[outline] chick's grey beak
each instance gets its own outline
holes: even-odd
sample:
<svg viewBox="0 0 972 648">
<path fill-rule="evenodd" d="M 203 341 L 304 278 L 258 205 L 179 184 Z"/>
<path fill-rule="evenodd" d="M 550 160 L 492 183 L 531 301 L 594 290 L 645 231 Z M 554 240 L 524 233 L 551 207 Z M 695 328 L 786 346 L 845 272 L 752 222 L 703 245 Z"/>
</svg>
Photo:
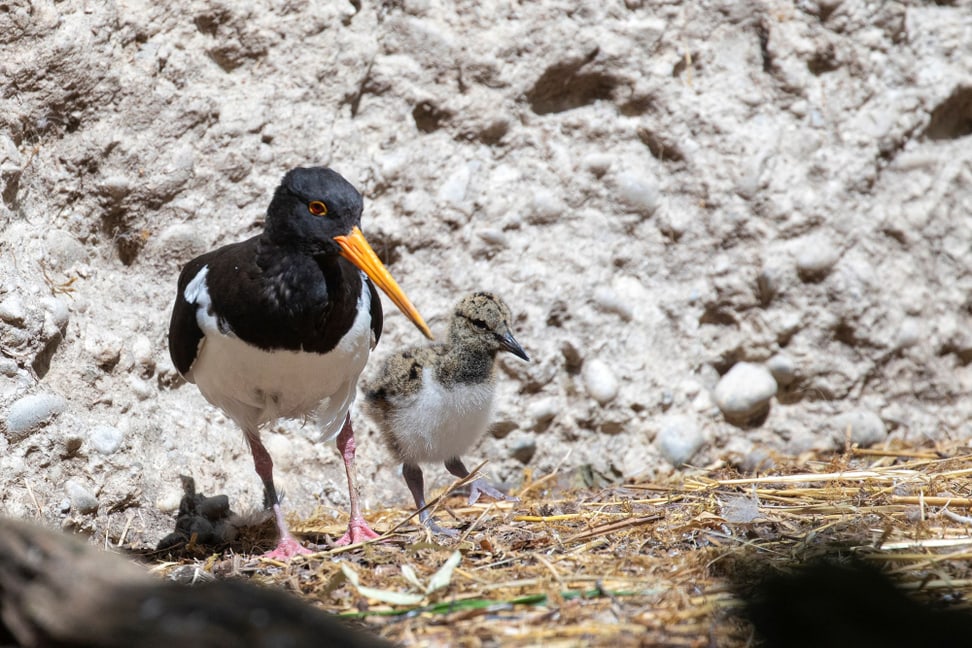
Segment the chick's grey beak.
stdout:
<svg viewBox="0 0 972 648">
<path fill-rule="evenodd" d="M 526 361 L 530 361 L 528 356 L 521 346 L 512 335 L 510 332 L 500 337 L 500 343 L 502 348 L 507 351 Z"/>
</svg>

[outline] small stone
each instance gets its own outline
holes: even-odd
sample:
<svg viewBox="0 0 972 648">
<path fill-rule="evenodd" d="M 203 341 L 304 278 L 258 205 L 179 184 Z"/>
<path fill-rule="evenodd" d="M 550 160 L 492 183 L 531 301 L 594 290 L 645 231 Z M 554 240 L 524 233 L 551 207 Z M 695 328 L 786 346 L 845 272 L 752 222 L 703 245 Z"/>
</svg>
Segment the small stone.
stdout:
<svg viewBox="0 0 972 648">
<path fill-rule="evenodd" d="M 631 304 L 611 288 L 603 286 L 596 288 L 593 296 L 595 304 L 604 312 L 613 313 L 619 316 L 624 320 L 629 322 L 633 317 L 633 309 Z"/>
<path fill-rule="evenodd" d="M 77 264 L 86 262 L 88 258 L 87 250 L 84 245 L 67 231 L 55 229 L 47 233 L 45 240 L 48 254 L 57 269 L 66 270 Z"/>
<path fill-rule="evenodd" d="M 887 436 L 887 429 L 882 419 L 875 413 L 869 410 L 860 409 L 850 411 L 837 416 L 834 420 L 837 441 L 842 444 L 849 429 L 851 442 L 863 448 L 869 447 L 885 440 Z"/>
<path fill-rule="evenodd" d="M 172 489 L 165 493 L 156 500 L 155 505 L 157 509 L 164 513 L 172 513 L 178 511 L 183 496 L 183 492 Z"/>
<path fill-rule="evenodd" d="M 582 162 L 582 166 L 595 176 L 600 177 L 604 175 L 609 170 L 614 157 L 607 153 L 592 153 L 585 156 Z"/>
<path fill-rule="evenodd" d="M 11 378 L 17 376 L 19 371 L 17 363 L 12 359 L 0 357 L 0 375 L 6 376 Z"/>
<path fill-rule="evenodd" d="M 714 391 L 714 397 L 717 405 L 728 420 L 740 422 L 745 421 L 763 413 L 768 409 L 770 400 L 777 392 L 777 383 L 770 371 L 761 365 L 745 362 L 738 362 L 720 380 Z"/>
<path fill-rule="evenodd" d="M 620 200 L 631 209 L 647 217 L 652 215 L 657 210 L 660 199 L 660 193 L 656 182 L 647 175 L 627 171 L 619 174 L 617 178 L 616 187 L 617 194 Z"/>
<path fill-rule="evenodd" d="M 144 368 L 151 367 L 153 370 L 155 363 L 153 355 L 153 349 L 151 341 L 144 335 L 139 334 L 134 337 L 131 346 L 131 351 L 135 364 Z"/>
<path fill-rule="evenodd" d="M 21 297 L 15 293 L 9 295 L 0 302 L 0 319 L 14 326 L 20 327 L 24 325 L 26 318 L 26 310 Z"/>
<path fill-rule="evenodd" d="M 146 380 L 134 375 L 130 375 L 128 378 L 128 383 L 131 390 L 138 400 L 143 401 L 155 396 L 156 392 L 153 382 Z"/>
<path fill-rule="evenodd" d="M 554 418 L 561 408 L 558 404 L 557 398 L 549 397 L 533 401 L 528 407 L 526 412 L 528 419 L 533 422 L 533 429 L 543 429 Z"/>
<path fill-rule="evenodd" d="M 672 414 L 664 417 L 661 422 L 659 431 L 655 438 L 654 443 L 664 458 L 676 467 L 686 464 L 699 451 L 706 441 L 706 437 L 691 417 L 678 414 Z"/>
<path fill-rule="evenodd" d="M 796 258 L 797 271 L 801 279 L 805 281 L 818 281 L 827 275 L 840 258 L 840 249 L 833 244 L 829 237 L 817 234 L 806 237 L 802 242 Z"/>
<path fill-rule="evenodd" d="M 49 297 L 40 300 L 41 305 L 47 313 L 56 329 L 62 331 L 66 328 L 70 316 L 70 312 L 68 307 L 64 300 L 54 297 Z"/>
<path fill-rule="evenodd" d="M 465 205 L 468 188 L 471 179 L 472 171 L 470 165 L 463 165 L 456 168 L 440 187 L 437 196 L 438 200 L 460 210 Z"/>
<path fill-rule="evenodd" d="M 511 452 L 512 457 L 523 464 L 528 464 L 536 453 L 537 447 L 536 443 L 531 440 L 524 441 L 516 445 Z"/>
<path fill-rule="evenodd" d="M 612 401 L 617 396 L 619 389 L 619 383 L 612 369 L 603 361 L 596 359 L 585 361 L 582 371 L 583 380 L 588 394 L 603 406 Z"/>
<path fill-rule="evenodd" d="M 766 362 L 766 366 L 772 374 L 779 385 L 788 385 L 794 382 L 797 378 L 797 369 L 794 361 L 790 356 L 781 353 L 773 356 Z"/>
<path fill-rule="evenodd" d="M 896 339 L 896 345 L 898 349 L 902 349 L 918 345 L 926 329 L 918 318 L 908 317 L 903 320 L 899 328 Z"/>
<path fill-rule="evenodd" d="M 71 508 L 76 512 L 84 514 L 97 512 L 99 504 L 98 498 L 88 489 L 78 482 L 72 479 L 67 481 L 65 485 L 65 489 L 71 501 Z"/>
<path fill-rule="evenodd" d="M 532 204 L 528 216 L 528 221 L 532 224 L 549 224 L 557 221 L 567 212 L 567 208 L 561 199 L 553 192 L 548 189 L 539 189 L 534 193 Z"/>
<path fill-rule="evenodd" d="M 19 440 L 24 438 L 47 422 L 66 408 L 66 401 L 59 395 L 47 393 L 41 393 L 25 396 L 13 403 L 8 410 L 6 418 L 6 425 L 8 433 L 12 440 Z"/>
<path fill-rule="evenodd" d="M 117 451 L 121 445 L 124 439 L 124 433 L 120 430 L 114 427 L 105 425 L 101 425 L 94 428 L 89 432 L 88 441 L 92 449 L 104 455 L 110 455 Z"/>
<path fill-rule="evenodd" d="M 477 234 L 484 242 L 497 247 L 506 247 L 508 244 L 508 240 L 505 234 L 502 230 L 494 228 L 486 228 L 478 231 Z"/>
<path fill-rule="evenodd" d="M 105 371 L 109 371 L 117 365 L 121 357 L 122 343 L 120 339 L 112 335 L 106 335 L 100 336 L 96 335 L 86 339 L 84 343 L 85 350 L 94 360 L 97 365 Z"/>
<path fill-rule="evenodd" d="M 163 230 L 156 236 L 151 237 L 147 245 L 148 251 L 163 258 L 172 259 L 183 261 L 199 254 L 204 251 L 205 244 L 196 227 L 185 223 L 174 223 Z"/>
<path fill-rule="evenodd" d="M 763 305 L 768 305 L 781 291 L 784 284 L 784 279 L 786 271 L 786 267 L 779 263 L 768 263 L 763 265 L 757 277 L 757 288 L 759 299 Z"/>
</svg>

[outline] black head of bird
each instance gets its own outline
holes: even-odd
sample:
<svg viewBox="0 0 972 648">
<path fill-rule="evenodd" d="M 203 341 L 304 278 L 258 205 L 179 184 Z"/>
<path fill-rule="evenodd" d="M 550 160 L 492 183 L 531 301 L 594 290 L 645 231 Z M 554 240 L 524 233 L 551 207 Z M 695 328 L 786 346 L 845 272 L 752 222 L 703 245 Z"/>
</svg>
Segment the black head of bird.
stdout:
<svg viewBox="0 0 972 648">
<path fill-rule="evenodd" d="M 466 349 L 480 349 L 493 355 L 502 349 L 524 360 L 529 360 L 528 356 L 513 336 L 511 323 L 512 315 L 506 304 L 497 296 L 488 292 L 478 292 L 467 296 L 460 301 L 453 314 L 449 335 L 451 345 L 455 348 Z"/>
<path fill-rule="evenodd" d="M 313 256 L 330 256 L 339 255 L 347 259 L 365 273 L 418 328 L 431 340 L 432 334 L 421 316 L 366 240 L 360 228 L 363 200 L 359 192 L 339 174 L 328 168 L 314 167 L 293 169 L 285 175 L 275 193 L 268 210 L 265 234 L 274 244 L 295 247 L 301 252 Z"/>
</svg>

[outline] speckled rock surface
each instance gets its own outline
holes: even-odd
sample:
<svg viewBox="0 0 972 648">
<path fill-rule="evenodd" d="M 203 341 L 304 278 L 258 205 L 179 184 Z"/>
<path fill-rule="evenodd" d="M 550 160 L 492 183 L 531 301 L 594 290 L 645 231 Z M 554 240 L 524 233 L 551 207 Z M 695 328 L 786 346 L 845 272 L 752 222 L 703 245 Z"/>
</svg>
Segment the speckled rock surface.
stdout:
<svg viewBox="0 0 972 648">
<path fill-rule="evenodd" d="M 203 493 L 227 493 L 234 511 L 260 505 L 260 484 L 239 430 L 179 379 L 165 350 L 168 315 L 180 266 L 195 254 L 257 232 L 272 190 L 288 167 L 331 164 L 366 195 L 365 233 L 439 336 L 457 294 L 493 289 L 510 304 L 529 363 L 501 360 L 496 434 L 486 436 L 466 459 L 487 460 L 489 477 L 515 485 L 528 467 L 537 476 L 563 462 L 621 478 L 672 469 L 652 437 L 666 413 L 689 415 L 704 443 L 690 458 L 695 467 L 726 457 L 744 469 L 764 468 L 772 453 L 835 445 L 836 415 L 866 409 L 893 440 L 969 436 L 972 431 L 972 174 L 972 15 L 967 2 L 533 2 L 414 0 L 392 3 L 232 2 L 103 2 L 14 0 L 0 16 L 0 513 L 32 518 L 152 546 L 171 529 L 171 503 L 181 496 L 180 474 L 192 474 Z M 299 513 L 347 503 L 337 452 L 301 422 L 282 422 L 266 433 L 290 507 Z M 742 361 L 765 365 L 780 385 L 768 416 L 747 428 L 726 421 L 712 396 L 721 376 Z M 355 410 L 364 506 L 410 501 L 370 422 Z M 421 338 L 386 302 L 386 329 L 375 358 Z M 17 402 L 47 393 L 63 399 L 63 409 L 33 423 L 18 415 Z"/>
</svg>

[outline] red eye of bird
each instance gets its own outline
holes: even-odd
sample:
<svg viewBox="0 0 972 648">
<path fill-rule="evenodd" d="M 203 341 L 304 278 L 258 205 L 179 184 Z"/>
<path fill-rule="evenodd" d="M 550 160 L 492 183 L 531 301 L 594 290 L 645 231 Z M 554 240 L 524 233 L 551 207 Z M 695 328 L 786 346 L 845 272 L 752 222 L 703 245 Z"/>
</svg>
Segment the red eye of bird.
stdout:
<svg viewBox="0 0 972 648">
<path fill-rule="evenodd" d="M 327 214 L 327 207 L 323 202 L 319 201 L 313 201 L 309 203 L 308 208 L 311 214 L 318 216 L 322 216 Z"/>
</svg>

